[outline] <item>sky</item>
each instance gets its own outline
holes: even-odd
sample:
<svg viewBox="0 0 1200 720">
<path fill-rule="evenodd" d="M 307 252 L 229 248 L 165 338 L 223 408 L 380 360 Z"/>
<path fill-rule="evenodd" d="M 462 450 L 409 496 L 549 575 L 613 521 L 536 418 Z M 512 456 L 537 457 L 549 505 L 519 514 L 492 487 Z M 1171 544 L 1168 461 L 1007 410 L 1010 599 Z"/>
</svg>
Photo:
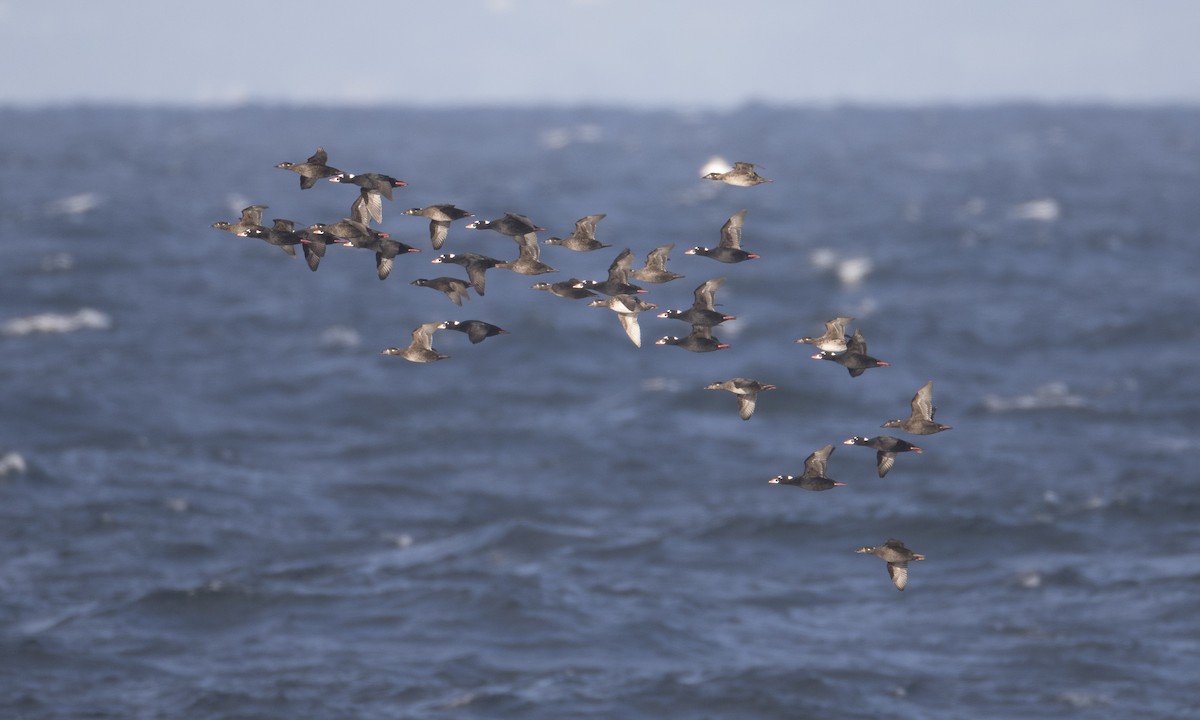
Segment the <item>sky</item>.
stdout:
<svg viewBox="0 0 1200 720">
<path fill-rule="evenodd" d="M 1200 2 L 1189 0 L 491 0 L 201 0 L 196 2 L 39 0 L 0 0 L 0 36 L 4 37 L 0 106 L 106 102 L 211 106 L 268 103 L 368 106 L 613 105 L 641 108 L 729 108 L 748 102 L 779 104 L 964 104 L 1014 101 L 1137 104 L 1200 103 Z"/>
</svg>

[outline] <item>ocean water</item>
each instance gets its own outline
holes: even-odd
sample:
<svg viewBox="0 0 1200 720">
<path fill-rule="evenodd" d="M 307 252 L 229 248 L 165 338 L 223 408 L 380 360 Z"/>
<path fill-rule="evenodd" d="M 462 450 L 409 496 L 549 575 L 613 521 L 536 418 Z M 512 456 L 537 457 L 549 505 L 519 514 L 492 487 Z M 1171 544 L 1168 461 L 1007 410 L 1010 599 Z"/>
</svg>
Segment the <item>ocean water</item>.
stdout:
<svg viewBox="0 0 1200 720">
<path fill-rule="evenodd" d="M 659 113 L 596 108 L 419 110 L 256 107 L 210 111 L 94 107 L 0 111 L 0 718 L 1200 718 L 1195 664 L 1200 654 L 1200 485 L 1197 481 L 1200 329 L 1200 109 L 1009 106 L 977 108 L 741 108 L 733 112 Z M 535 278 L 492 269 L 486 292 L 457 307 L 413 278 L 465 275 L 458 266 L 432 265 L 426 222 L 400 210 L 450 201 L 484 219 L 519 211 L 560 237 L 584 214 L 607 213 L 596 234 L 614 247 L 587 254 L 546 246 L 541 257 L 560 272 Z M 417 247 L 380 283 L 369 251 L 332 247 L 316 273 L 273 247 L 210 228 L 255 202 L 302 224 L 344 218 L 357 188 L 324 182 L 305 192 L 276 162 L 304 160 L 320 144 L 335 167 L 404 178 L 378 227 Z M 528 289 L 534 281 L 602 277 L 619 249 L 646 252 L 675 242 L 668 267 L 686 278 L 647 289 L 660 309 L 687 307 L 699 283 L 724 275 L 717 302 L 736 318 L 714 332 L 732 348 L 700 355 L 652 342 L 687 326 L 643 314 L 643 347 L 631 345 L 612 312 Z M 915 439 L 925 453 L 901 455 L 887 478 L 876 477 L 873 451 L 840 444 L 907 413 L 912 393 L 930 379 L 945 432 Z M 835 315 L 854 315 L 872 354 L 891 363 L 855 378 L 793 341 Z M 510 331 L 475 346 L 452 331 L 433 336 L 448 360 L 422 366 L 379 354 L 424 321 L 481 318 Z M 832 442 L 828 474 L 846 485 L 820 494 L 766 483 Z M 715 242 L 722 222 L 746 208 L 743 246 L 763 257 L 732 266 L 682 252 Z M 853 551 L 895 536 L 923 555 L 898 593 L 880 560 Z M 698 179 L 711 159 L 754 161 L 773 183 L 740 189 Z M 444 249 L 515 258 L 511 240 L 458 221 Z M 750 421 L 739 420 L 733 396 L 701 388 L 736 375 L 773 383 Z"/>
</svg>

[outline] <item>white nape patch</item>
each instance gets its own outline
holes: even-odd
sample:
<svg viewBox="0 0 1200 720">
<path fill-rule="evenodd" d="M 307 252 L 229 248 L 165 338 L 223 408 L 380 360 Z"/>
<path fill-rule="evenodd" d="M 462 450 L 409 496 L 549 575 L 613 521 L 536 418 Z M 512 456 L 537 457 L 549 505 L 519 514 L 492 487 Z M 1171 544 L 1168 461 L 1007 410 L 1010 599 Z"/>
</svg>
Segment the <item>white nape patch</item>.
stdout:
<svg viewBox="0 0 1200 720">
<path fill-rule="evenodd" d="M 327 328 L 322 332 L 319 341 L 321 347 L 329 349 L 347 350 L 359 348 L 361 344 L 361 337 L 357 330 L 351 327 L 343 325 L 335 325 Z"/>
<path fill-rule="evenodd" d="M 27 469 L 27 465 L 23 457 L 18 453 L 14 451 L 10 451 L 0 456 L 0 478 L 10 474 L 21 474 L 25 473 Z"/>
<path fill-rule="evenodd" d="M 167 509 L 177 513 L 187 512 L 190 508 L 190 504 L 187 499 L 178 497 L 172 497 L 164 501 L 164 505 Z"/>
<path fill-rule="evenodd" d="M 72 314 L 46 313 L 9 320 L 0 326 L 0 334 L 12 336 L 20 336 L 38 333 L 60 333 L 71 332 L 82 329 L 95 329 L 106 330 L 112 327 L 111 317 L 100 311 L 89 308 L 84 308 Z"/>
<path fill-rule="evenodd" d="M 1055 222 L 1061 217 L 1061 208 L 1058 202 L 1052 198 L 1044 198 L 1029 201 L 1012 207 L 1009 211 L 1009 215 L 1012 219 L 1045 222 Z"/>
</svg>

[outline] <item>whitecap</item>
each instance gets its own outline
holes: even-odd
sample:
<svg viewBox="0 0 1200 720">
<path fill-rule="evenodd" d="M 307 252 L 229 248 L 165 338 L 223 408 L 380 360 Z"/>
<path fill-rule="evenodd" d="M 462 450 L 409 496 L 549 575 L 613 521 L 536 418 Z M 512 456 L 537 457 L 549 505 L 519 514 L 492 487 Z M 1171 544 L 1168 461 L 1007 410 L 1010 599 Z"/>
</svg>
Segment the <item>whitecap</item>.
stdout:
<svg viewBox="0 0 1200 720">
<path fill-rule="evenodd" d="M 659 377 L 644 378 L 641 384 L 641 390 L 644 392 L 660 392 L 677 393 L 681 391 L 682 387 L 682 382 L 675 378 Z"/>
<path fill-rule="evenodd" d="M 10 474 L 22 474 L 26 472 L 27 468 L 26 460 L 20 454 L 14 451 L 10 451 L 0 456 L 0 478 Z"/>
<path fill-rule="evenodd" d="M 47 204 L 46 209 L 49 214 L 58 216 L 77 217 L 99 206 L 101 199 L 96 192 L 84 192 L 55 200 Z"/>
<path fill-rule="evenodd" d="M 1061 382 L 1054 382 L 1040 385 L 1032 393 L 1010 397 L 1003 397 L 996 395 L 985 396 L 981 402 L 984 409 L 990 412 L 1005 412 L 1086 407 L 1087 402 L 1082 396 L 1070 394 L 1066 384 Z"/>
<path fill-rule="evenodd" d="M 70 253 L 61 252 L 48 255 L 41 258 L 39 265 L 40 269 L 44 272 L 63 272 L 72 270 L 75 265 L 74 257 Z"/>
<path fill-rule="evenodd" d="M 570 127 L 561 127 L 544 130 L 539 134 L 539 142 L 543 147 L 553 150 L 559 150 L 576 143 L 582 143 L 586 144 L 599 142 L 603 137 L 603 129 L 598 125 L 586 123 Z"/>
<path fill-rule="evenodd" d="M 855 286 L 860 284 L 873 269 L 873 263 L 869 257 L 863 256 L 856 256 L 843 259 L 837 265 L 836 273 L 839 280 L 844 286 Z"/>
<path fill-rule="evenodd" d="M 823 247 L 814 249 L 810 254 L 809 259 L 813 267 L 820 271 L 833 273 L 842 285 L 852 287 L 859 285 L 873 271 L 874 263 L 870 258 L 864 255 L 843 256 L 832 249 Z"/>
<path fill-rule="evenodd" d="M 45 313 L 8 320 L 0 326 L 0 335 L 20 336 L 38 333 L 64 333 L 84 329 L 93 329 L 106 330 L 111 328 L 112 320 L 106 313 L 90 308 L 83 308 L 73 314 Z"/>
<path fill-rule="evenodd" d="M 1029 220 L 1043 222 L 1055 222 L 1061 215 L 1061 208 L 1058 202 L 1052 198 L 1043 198 L 1022 203 L 1012 207 L 1009 212 L 1010 217 L 1020 220 Z"/>
<path fill-rule="evenodd" d="M 361 344 L 361 337 L 357 330 L 351 327 L 343 325 L 335 325 L 327 328 L 322 332 L 319 340 L 321 347 L 331 349 L 348 350 L 358 348 Z"/>
</svg>

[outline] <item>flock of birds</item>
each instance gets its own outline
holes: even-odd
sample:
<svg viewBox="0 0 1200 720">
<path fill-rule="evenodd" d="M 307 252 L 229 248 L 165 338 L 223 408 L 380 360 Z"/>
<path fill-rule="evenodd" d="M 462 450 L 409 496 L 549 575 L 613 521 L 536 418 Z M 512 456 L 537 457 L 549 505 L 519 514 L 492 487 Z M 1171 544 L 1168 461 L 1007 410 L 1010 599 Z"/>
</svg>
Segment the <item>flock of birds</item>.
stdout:
<svg viewBox="0 0 1200 720">
<path fill-rule="evenodd" d="M 373 250 L 379 280 L 388 278 L 396 257 L 420 251 L 369 225 L 382 222 L 383 199 L 393 200 L 393 189 L 407 186 L 407 182 L 382 173 L 348 173 L 329 165 L 327 153 L 320 147 L 305 162 L 280 162 L 276 167 L 298 173 L 302 191 L 314 187 L 319 179 L 356 186 L 359 190 L 347 217 L 333 223 L 315 223 L 299 229 L 293 220 L 275 219 L 269 227 L 261 221 L 265 205 L 246 206 L 237 222 L 216 222 L 211 226 L 240 236 L 260 239 L 294 257 L 298 246 L 312 271 L 316 271 L 330 244 Z M 579 219 L 569 237 L 550 237 L 539 244 L 537 233 L 545 230 L 524 215 L 508 212 L 496 219 L 471 221 L 464 228 L 495 231 L 512 238 L 518 246 L 517 258 L 507 261 L 472 252 L 447 252 L 434 258 L 431 263 L 460 265 L 467 277 L 418 278 L 410 284 L 442 292 L 459 307 L 473 289 L 479 297 L 486 293 L 486 272 L 496 267 L 531 276 L 557 272 L 540 258 L 541 243 L 586 253 L 612 247 L 596 238 L 597 225 L 606 215 L 597 213 Z M 647 291 L 632 281 L 659 285 L 684 277 L 666 268 L 672 243 L 650 250 L 642 267 L 634 270 L 632 249 L 620 250 L 603 280 L 568 279 L 560 282 L 536 282 L 531 288 L 614 311 L 630 342 L 642 347 L 638 314 L 658 308 L 641 298 Z M 689 323 L 689 334 L 663 336 L 655 344 L 676 346 L 701 354 L 731 347 L 712 334 L 714 328 L 737 317 L 717 310 L 716 295 L 726 278 L 717 276 L 695 287 L 692 307 L 662 311 L 657 316 Z M 856 318 L 840 315 L 827 321 L 822 336 L 797 338 L 796 343 L 811 344 L 819 351 L 810 357 L 834 362 L 846 368 L 852 378 L 868 370 L 889 365 L 868 354 L 866 341 L 859 329 L 847 337 L 845 326 Z M 420 364 L 448 358 L 432 346 L 435 333 L 443 329 L 464 332 L 473 345 L 508 331 L 482 320 L 427 321 L 414 328 L 408 346 L 385 348 L 382 353 Z M 761 257 L 741 247 L 746 209 L 732 214 L 722 227 L 716 247 L 696 246 L 685 252 L 724 263 L 735 264 Z M 931 379 L 912 396 L 910 417 L 886 421 L 881 427 L 897 429 L 912 435 L 929 435 L 952 428 L 935 421 Z M 801 475 L 778 474 L 767 482 L 823 492 L 845 484 L 827 476 L 827 462 L 835 447 L 830 443 L 807 456 Z M 895 588 L 905 590 L 908 562 L 925 559 L 893 537 L 880 545 L 860 547 L 856 552 L 883 558 Z M 453 222 L 475 216 L 449 203 L 404 210 L 404 215 L 428 218 L 431 247 L 441 251 Z M 888 435 L 870 437 L 854 436 L 843 443 L 875 449 L 878 477 L 882 478 L 892 469 L 898 453 L 923 451 L 911 442 Z M 737 377 L 707 385 L 705 389 L 728 391 L 736 396 L 740 419 L 749 421 L 755 410 L 758 394 L 776 387 L 751 378 Z M 730 171 L 706 173 L 702 178 L 744 188 L 772 182 L 758 174 L 754 164 L 738 161 Z"/>
</svg>

